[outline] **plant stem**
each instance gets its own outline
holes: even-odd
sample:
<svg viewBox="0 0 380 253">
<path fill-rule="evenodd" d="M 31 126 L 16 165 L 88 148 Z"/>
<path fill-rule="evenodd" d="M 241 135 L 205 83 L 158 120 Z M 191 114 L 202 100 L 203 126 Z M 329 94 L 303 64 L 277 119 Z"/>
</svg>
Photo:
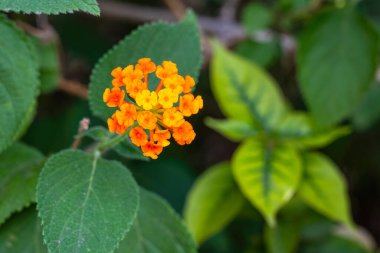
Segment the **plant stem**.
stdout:
<svg viewBox="0 0 380 253">
<path fill-rule="evenodd" d="M 115 136 L 112 138 L 102 143 L 99 143 L 99 144 L 96 150 L 101 151 L 99 152 L 104 152 L 104 151 L 113 147 L 120 143 L 125 137 L 127 137 L 132 127 L 130 127 L 126 132 L 120 135 Z"/>
</svg>

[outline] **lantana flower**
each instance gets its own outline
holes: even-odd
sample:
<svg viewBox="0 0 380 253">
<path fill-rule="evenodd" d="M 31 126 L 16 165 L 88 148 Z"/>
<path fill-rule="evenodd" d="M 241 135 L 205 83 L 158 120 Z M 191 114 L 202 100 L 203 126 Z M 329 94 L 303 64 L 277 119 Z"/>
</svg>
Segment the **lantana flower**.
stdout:
<svg viewBox="0 0 380 253">
<path fill-rule="evenodd" d="M 194 139 L 196 135 L 192 126 L 185 118 L 198 113 L 203 107 L 203 101 L 201 96 L 195 96 L 191 93 L 195 83 L 194 79 L 189 75 L 181 76 L 175 63 L 171 61 L 163 61 L 162 64 L 157 66 L 150 58 L 140 58 L 136 65 L 129 65 L 124 68 L 116 67 L 111 73 L 113 78 L 112 83 L 113 87 L 105 90 L 103 96 L 103 100 L 108 107 L 119 108 L 115 112 L 108 120 L 108 128 L 111 133 L 123 134 L 129 131 L 129 137 L 134 145 L 140 147 L 144 155 L 153 159 L 157 159 L 163 148 L 169 145 L 171 136 L 180 145 L 190 144 Z M 148 79 L 148 75 L 154 73 L 159 80 L 156 90 L 149 90 Z"/>
</svg>

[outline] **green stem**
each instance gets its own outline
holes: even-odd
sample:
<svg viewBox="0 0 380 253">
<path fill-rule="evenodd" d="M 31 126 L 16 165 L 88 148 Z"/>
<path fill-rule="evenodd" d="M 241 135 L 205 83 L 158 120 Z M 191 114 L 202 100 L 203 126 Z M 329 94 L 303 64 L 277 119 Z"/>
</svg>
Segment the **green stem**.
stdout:
<svg viewBox="0 0 380 253">
<path fill-rule="evenodd" d="M 113 147 L 120 143 L 123 140 L 127 137 L 132 127 L 130 127 L 126 132 L 120 135 L 117 135 L 108 140 L 104 142 L 100 143 L 99 144 L 97 148 L 100 152 L 104 152 L 104 151 Z"/>
</svg>

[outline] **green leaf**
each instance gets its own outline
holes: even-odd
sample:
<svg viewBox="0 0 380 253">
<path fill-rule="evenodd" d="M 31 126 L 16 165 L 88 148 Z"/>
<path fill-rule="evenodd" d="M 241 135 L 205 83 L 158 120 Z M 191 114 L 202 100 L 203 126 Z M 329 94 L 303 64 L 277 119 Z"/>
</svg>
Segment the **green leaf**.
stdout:
<svg viewBox="0 0 380 253">
<path fill-rule="evenodd" d="M 219 133 L 229 139 L 237 142 L 249 137 L 256 135 L 257 133 L 253 126 L 245 122 L 232 119 L 220 119 L 206 118 L 205 123 L 206 125 Z"/>
<path fill-rule="evenodd" d="M 316 16 L 306 28 L 299 40 L 299 48 L 297 56 L 298 78 L 301 85 L 301 89 L 307 104 L 316 120 L 319 125 L 324 126 L 331 125 L 340 121 L 350 114 L 373 79 L 378 62 L 379 43 L 378 37 L 372 26 L 362 17 L 355 13 L 353 9 L 348 9 L 328 11 Z"/>
<path fill-rule="evenodd" d="M 345 181 L 339 170 L 330 159 L 323 155 L 318 153 L 310 153 L 305 155 L 304 176 L 299 189 L 299 193 L 303 200 L 311 207 L 317 211 L 325 215 L 332 220 L 341 222 L 347 225 L 352 225 L 352 221 L 349 208 L 349 200 Z"/>
<path fill-rule="evenodd" d="M 366 129 L 375 123 L 380 117 L 380 102 L 379 104 L 380 96 L 380 83 L 374 83 L 363 98 L 354 112 L 353 116 L 353 120 L 354 126 L 358 129 L 362 130 Z"/>
<path fill-rule="evenodd" d="M 291 199 L 297 187 L 300 180 L 302 168 L 300 157 L 296 150 L 290 146 L 283 143 L 270 143 L 266 144 L 251 138 L 246 141 L 238 148 L 233 157 L 232 162 L 232 167 L 234 176 L 244 194 L 253 205 L 260 211 L 271 227 L 275 224 L 275 215 L 280 208 Z"/>
<path fill-rule="evenodd" d="M 36 49 L 38 55 L 39 67 L 39 72 L 41 84 L 41 93 L 48 93 L 54 90 L 58 87 L 60 76 L 60 71 L 58 50 L 58 46 L 56 42 L 44 42 L 37 38 L 33 38 L 33 43 Z"/>
<path fill-rule="evenodd" d="M 219 43 L 213 42 L 214 56 L 211 63 L 211 87 L 215 97 L 223 113 L 228 117 L 235 120 L 247 122 L 265 130 L 270 130 L 276 125 L 286 112 L 288 108 L 274 80 L 262 69 L 255 64 L 236 55 L 226 50 Z"/>
<path fill-rule="evenodd" d="M 35 190 L 39 174 L 43 164 L 44 157 L 38 150 L 21 143 L 16 143 L 0 154 L 0 224 L 15 211 L 19 211 L 24 207 L 28 205 L 35 200 Z"/>
<path fill-rule="evenodd" d="M 271 66 L 276 59 L 280 56 L 281 49 L 277 41 L 263 42 L 259 42 L 251 41 L 247 40 L 239 43 L 235 50 L 236 53 L 241 56 L 254 62 L 263 68 Z"/>
<path fill-rule="evenodd" d="M 7 253 L 46 253 L 48 252 L 46 247 L 43 243 L 41 224 L 34 206 L 24 209 L 21 213 L 14 214 L 5 224 L 0 227 L 0 252 Z"/>
<path fill-rule="evenodd" d="M 41 173 L 37 188 L 37 205 L 43 224 L 44 238 L 51 253 L 58 252 L 62 253 L 83 252 L 97 252 L 101 253 L 114 251 L 120 241 L 131 227 L 136 217 L 139 203 L 138 188 L 129 171 L 118 162 L 100 159 L 98 152 L 94 155 L 75 150 L 65 150 L 51 157 L 46 163 Z"/>
<path fill-rule="evenodd" d="M 228 162 L 224 162 L 213 166 L 206 171 L 195 183 L 188 196 L 185 211 L 185 220 L 196 241 L 200 244 L 224 228 L 228 223 L 232 221 L 241 209 L 244 203 L 244 199 L 238 187 L 235 182 L 231 172 L 231 168 Z"/>
<path fill-rule="evenodd" d="M 329 236 L 325 238 L 323 239 L 325 240 L 319 240 L 302 246 L 299 251 L 301 253 L 318 253 L 322 252 L 325 253 L 334 253 L 338 252 L 351 253 L 369 253 L 373 252 L 369 250 L 364 248 L 363 246 L 358 243 L 354 241 L 350 240 L 337 236 Z"/>
<path fill-rule="evenodd" d="M 190 11 L 181 23 L 175 24 L 171 24 L 159 22 L 143 26 L 134 31 L 108 52 L 99 60 L 92 73 L 89 90 L 90 107 L 94 114 L 105 120 L 112 115 L 115 110 L 114 108 L 108 108 L 103 102 L 102 97 L 104 90 L 111 87 L 112 76 L 110 74 L 113 69 L 119 66 L 123 67 L 131 64 L 135 64 L 139 58 L 148 57 L 157 64 L 161 64 L 162 60 L 170 60 L 176 63 L 180 74 L 190 75 L 195 78 L 198 77 L 202 59 L 200 44 L 200 38 L 195 15 Z M 158 84 L 153 75 L 150 75 L 150 80 L 154 80 Z"/>
<path fill-rule="evenodd" d="M 123 157 L 127 159 L 134 159 L 138 160 L 149 161 L 149 158 L 143 156 L 142 151 L 137 146 L 133 144 L 129 138 L 126 138 L 123 140 L 117 145 L 111 148 L 116 152 L 116 153 Z M 85 132 L 84 131 L 83 135 L 100 142 L 104 142 L 111 139 L 113 135 L 105 128 L 101 126 L 97 126 L 89 129 Z"/>
<path fill-rule="evenodd" d="M 171 252 L 186 253 L 196 253 L 196 246 L 190 234 L 186 228 L 183 222 L 166 201 L 165 201 L 157 195 L 145 190 L 140 189 L 141 206 L 136 220 L 131 230 L 120 244 L 120 246 L 116 253 L 167 253 Z"/>
<path fill-rule="evenodd" d="M 39 86 L 36 55 L 34 49 L 26 35 L 17 28 L 8 20 L 4 17 L 0 15 L 0 97 L 0 153 L 16 139 L 21 135 L 31 121 L 33 116 Z"/>
<path fill-rule="evenodd" d="M 250 3 L 243 9 L 242 18 L 242 23 L 247 33 L 251 34 L 259 30 L 261 30 L 267 27 L 271 24 L 273 17 L 271 10 L 264 5 L 259 3 Z"/>
<path fill-rule="evenodd" d="M 95 15 L 100 16 L 100 10 L 96 0 L 36 0 L 32 1 L 26 0 L 2 0 L 0 3 L 0 10 L 7 12 L 12 12 L 31 13 L 42 14 L 40 13 L 48 14 L 71 13 L 75 11 L 83 11 Z"/>
<path fill-rule="evenodd" d="M 288 142 L 301 148 L 318 148 L 326 146 L 331 143 L 337 139 L 350 133 L 350 127 L 337 127 L 326 129 L 322 129 L 318 128 L 309 115 L 305 113 L 301 112 L 291 112 L 280 122 L 276 131 L 277 133 L 283 140 Z"/>
</svg>

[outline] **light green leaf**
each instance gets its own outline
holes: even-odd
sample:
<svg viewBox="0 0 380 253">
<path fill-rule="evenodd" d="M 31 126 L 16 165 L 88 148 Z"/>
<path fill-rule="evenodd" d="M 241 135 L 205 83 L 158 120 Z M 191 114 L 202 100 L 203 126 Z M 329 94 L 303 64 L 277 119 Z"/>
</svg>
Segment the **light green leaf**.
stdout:
<svg viewBox="0 0 380 253">
<path fill-rule="evenodd" d="M 112 80 L 111 71 L 118 66 L 124 67 L 130 64 L 135 64 L 139 58 L 148 57 L 157 64 L 161 64 L 162 60 L 170 60 L 176 63 L 180 74 L 185 75 L 189 75 L 195 78 L 198 77 L 202 59 L 200 44 L 200 38 L 195 15 L 190 11 L 182 22 L 175 24 L 171 24 L 159 22 L 143 26 L 134 31 L 108 52 L 100 59 L 92 73 L 89 90 L 90 107 L 94 114 L 105 120 L 112 115 L 115 110 L 114 108 L 108 108 L 102 100 L 102 96 L 105 89 L 112 87 Z M 156 86 L 158 81 L 151 73 L 149 86 L 153 89 L 152 80 Z"/>
<path fill-rule="evenodd" d="M 8 20 L 4 17 L 0 15 L 0 97 L 0 153 L 16 139 L 21 135 L 31 121 L 33 116 L 39 86 L 36 55 L 34 49 L 25 35 Z"/>
<path fill-rule="evenodd" d="M 185 209 L 185 220 L 196 241 L 200 244 L 224 228 L 238 213 L 241 209 L 244 203 L 244 198 L 241 194 L 239 189 L 234 180 L 229 163 L 225 162 L 213 166 L 206 171 L 195 183 L 187 198 L 187 201 Z"/>
<path fill-rule="evenodd" d="M 35 200 L 35 190 L 39 174 L 43 164 L 44 156 L 37 150 L 24 144 L 16 143 L 0 154 L 0 224 L 4 222 L 7 217 L 12 213 L 20 210 Z"/>
<path fill-rule="evenodd" d="M 5 224 L 0 227 L 0 252 L 5 253 L 46 253 L 48 252 L 46 247 L 43 243 L 42 232 L 40 221 L 37 216 L 35 205 L 24 210 L 20 213 L 13 215 Z"/>
<path fill-rule="evenodd" d="M 266 144 L 251 138 L 246 141 L 238 148 L 233 157 L 232 162 L 232 167 L 234 176 L 244 194 L 253 205 L 260 211 L 271 227 L 275 224 L 275 215 L 280 208 L 291 199 L 297 187 L 300 180 L 302 168 L 300 157 L 296 150 L 290 146 L 283 143 L 268 143 Z"/>
<path fill-rule="evenodd" d="M 37 205 L 43 224 L 44 238 L 51 253 L 58 252 L 62 253 L 83 252 L 97 252 L 101 253 L 114 251 L 120 241 L 131 227 L 136 217 L 139 203 L 138 188 L 129 171 L 118 162 L 100 159 L 98 154 L 94 155 L 75 150 L 65 150 L 51 157 L 46 163 L 41 173 L 37 188 Z"/>
<path fill-rule="evenodd" d="M 242 23 L 247 33 L 251 34 L 259 30 L 261 30 L 267 27 L 271 24 L 273 17 L 273 16 L 270 9 L 264 5 L 259 3 L 250 3 L 243 9 L 242 18 Z"/>
<path fill-rule="evenodd" d="M 146 190 L 140 189 L 141 206 L 136 220 L 131 230 L 120 244 L 119 249 L 115 252 L 120 253 L 164 253 L 174 252 L 182 253 L 196 253 L 196 247 L 191 235 L 188 231 L 183 222 L 166 201 L 165 201 L 160 197 Z"/>
<path fill-rule="evenodd" d="M 337 139 L 350 133 L 350 127 L 338 127 L 326 129 L 319 129 L 308 114 L 300 112 L 291 112 L 286 115 L 278 125 L 277 133 L 283 140 L 288 142 L 301 148 L 316 148 L 323 147 L 331 143 Z"/>
<path fill-rule="evenodd" d="M 75 11 L 83 11 L 95 15 L 100 16 L 100 10 L 96 0 L 36 0 L 32 1 L 26 0 L 2 0 L 0 3 L 0 10 L 7 12 L 14 12 L 31 13 L 42 14 L 40 13 L 48 14 L 71 13 Z"/>
<path fill-rule="evenodd" d="M 259 128 L 266 130 L 272 129 L 279 121 L 287 111 L 287 106 L 274 80 L 262 69 L 255 64 L 236 55 L 226 50 L 219 43 L 213 42 L 214 56 L 211 63 L 211 85 L 213 93 L 223 113 L 228 117 L 239 121 L 243 121 L 250 124 L 254 124 Z"/>
<path fill-rule="evenodd" d="M 353 120 L 354 126 L 358 129 L 363 130 L 369 127 L 375 123 L 380 117 L 380 102 L 379 104 L 380 96 L 380 83 L 374 83 L 360 102 L 353 114 Z"/>
<path fill-rule="evenodd" d="M 300 186 L 299 193 L 303 200 L 311 207 L 335 221 L 338 221 L 350 226 L 352 223 L 349 207 L 349 199 L 347 194 L 347 190 L 344 178 L 332 161 L 323 155 L 318 153 L 310 153 L 305 155 L 304 177 Z"/>
<path fill-rule="evenodd" d="M 39 64 L 39 73 L 41 84 L 41 93 L 48 93 L 54 90 L 58 87 L 60 76 L 60 71 L 58 51 L 58 46 L 56 42 L 44 42 L 36 38 L 32 38 L 35 47 L 37 52 Z"/>
<path fill-rule="evenodd" d="M 220 119 L 206 118 L 205 123 L 206 125 L 219 133 L 229 139 L 237 142 L 249 137 L 256 135 L 257 133 L 253 126 L 245 122 L 232 119 Z"/>
<path fill-rule="evenodd" d="M 351 7 L 347 9 L 328 11 L 316 16 L 306 28 L 299 40 L 299 48 L 297 56 L 298 78 L 301 85 L 301 89 L 307 104 L 318 123 L 323 126 L 331 125 L 340 121 L 350 114 L 363 94 L 369 86 L 374 76 L 376 68 L 378 65 L 378 54 L 379 48 L 378 37 L 372 26 L 362 17 L 357 14 Z"/>
</svg>

